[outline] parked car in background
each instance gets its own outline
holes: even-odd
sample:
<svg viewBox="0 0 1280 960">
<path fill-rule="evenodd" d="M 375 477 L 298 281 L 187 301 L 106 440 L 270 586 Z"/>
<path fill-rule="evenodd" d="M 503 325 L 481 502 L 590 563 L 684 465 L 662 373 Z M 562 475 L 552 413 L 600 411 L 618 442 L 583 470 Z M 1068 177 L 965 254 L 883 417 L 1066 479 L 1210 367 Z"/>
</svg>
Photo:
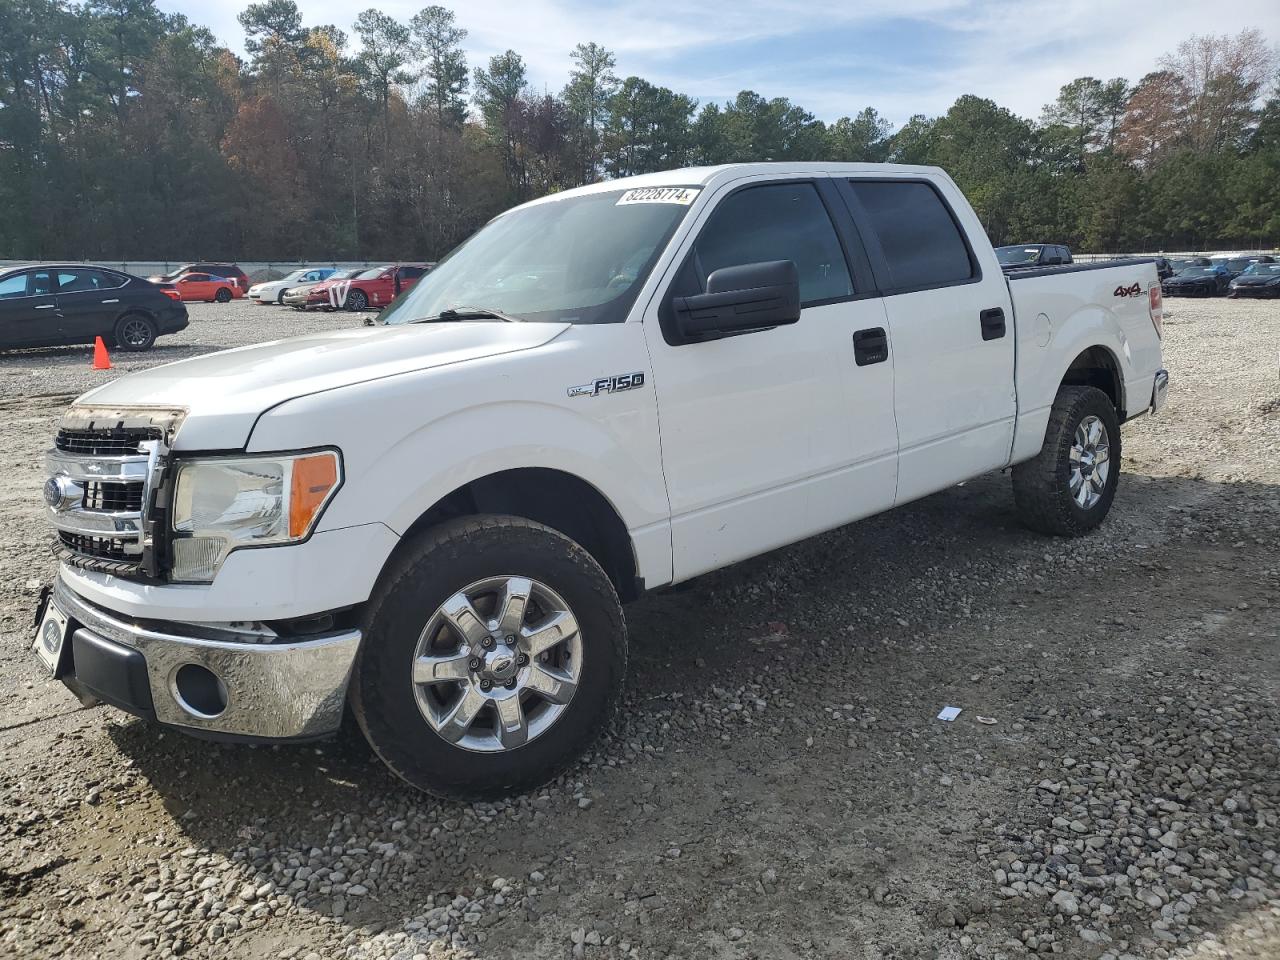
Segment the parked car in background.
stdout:
<svg viewBox="0 0 1280 960">
<path fill-rule="evenodd" d="M 1071 251 L 1065 245 L 1051 244 L 1032 243 L 995 247 L 997 258 L 1004 271 L 1069 264 L 1073 262 Z"/>
<path fill-rule="evenodd" d="M 149 350 L 158 336 L 177 332 L 189 326 L 188 314 L 173 284 L 158 285 L 135 276 L 97 266 L 78 264 L 37 264 L 0 270 L 0 347 L 27 347 L 63 344 L 92 343 L 97 336 L 127 351 Z"/>
<path fill-rule="evenodd" d="M 207 273 L 217 277 L 234 279 L 243 292 L 251 285 L 247 274 L 235 263 L 205 261 L 185 264 L 165 274 L 148 277 L 153 282 L 175 282 L 180 277 L 188 273 Z"/>
<path fill-rule="evenodd" d="M 183 301 L 201 301 L 225 303 L 244 296 L 244 291 L 235 280 L 201 272 L 190 272 L 179 276 L 173 283 Z"/>
<path fill-rule="evenodd" d="M 1198 256 L 1175 258 L 1170 261 L 1170 265 L 1173 272 L 1172 275 L 1176 275 L 1189 267 L 1198 266 L 1212 266 L 1212 262 L 1208 257 Z"/>
<path fill-rule="evenodd" d="M 366 270 L 350 280 L 340 281 L 330 288 L 336 307 L 342 307 L 354 311 L 385 307 L 401 293 L 411 287 L 432 268 L 433 264 L 422 263 L 391 264 Z"/>
<path fill-rule="evenodd" d="M 1163 296 L 1216 296 L 1226 293 L 1232 278 L 1225 266 L 1218 263 L 1206 266 L 1189 266 L 1162 283 Z"/>
<path fill-rule="evenodd" d="M 336 271 L 326 279 L 318 282 L 305 283 L 286 290 L 281 297 L 281 303 L 299 310 L 304 310 L 315 307 L 331 307 L 327 294 L 321 291 L 322 287 L 327 291 L 327 286 L 342 280 L 349 280 L 363 272 L 363 268 Z"/>
<path fill-rule="evenodd" d="M 1280 263 L 1270 262 L 1260 262 L 1249 265 L 1239 276 L 1232 279 L 1229 285 L 1229 297 L 1275 298 L 1280 295 Z"/>
<path fill-rule="evenodd" d="M 284 294 L 289 288 L 303 284 L 315 283 L 328 279 L 336 272 L 334 268 L 302 268 L 292 272 L 279 280 L 267 281 L 250 286 L 247 292 L 248 298 L 260 304 L 283 303 Z"/>
<path fill-rule="evenodd" d="M 1215 257 L 1210 260 L 1212 264 L 1222 266 L 1232 279 L 1242 274 L 1253 263 L 1271 263 L 1275 262 L 1272 256 L 1267 255 L 1239 254 L 1241 255 Z"/>
<path fill-rule="evenodd" d="M 1174 275 L 1175 271 L 1170 260 L 1165 257 L 1154 257 L 1158 278 L 1162 281 Z"/>
</svg>

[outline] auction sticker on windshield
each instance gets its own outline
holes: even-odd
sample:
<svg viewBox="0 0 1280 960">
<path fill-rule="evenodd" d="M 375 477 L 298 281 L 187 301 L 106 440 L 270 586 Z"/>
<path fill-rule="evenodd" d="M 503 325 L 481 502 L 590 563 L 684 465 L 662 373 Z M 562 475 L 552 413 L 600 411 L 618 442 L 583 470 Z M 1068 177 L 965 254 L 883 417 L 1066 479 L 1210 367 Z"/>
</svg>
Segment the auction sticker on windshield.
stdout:
<svg viewBox="0 0 1280 960">
<path fill-rule="evenodd" d="M 633 188 L 625 190 L 615 205 L 622 205 L 644 203 L 669 203 L 681 205 L 690 205 L 699 193 L 699 188 L 680 187 Z"/>
</svg>

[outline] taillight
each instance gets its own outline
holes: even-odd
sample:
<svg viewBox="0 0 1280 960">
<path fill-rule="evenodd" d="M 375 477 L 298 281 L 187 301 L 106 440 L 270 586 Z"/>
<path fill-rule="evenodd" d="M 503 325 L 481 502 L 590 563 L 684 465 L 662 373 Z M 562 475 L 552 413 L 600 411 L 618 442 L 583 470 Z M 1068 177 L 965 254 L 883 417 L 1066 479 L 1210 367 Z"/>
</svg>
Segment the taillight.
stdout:
<svg viewBox="0 0 1280 960">
<path fill-rule="evenodd" d="M 1149 286 L 1149 312 L 1151 320 L 1159 338 L 1162 339 L 1163 331 L 1162 327 L 1163 321 L 1162 288 L 1158 282 Z"/>
<path fill-rule="evenodd" d="M 180 294 L 178 290 L 174 289 L 162 288 L 162 292 L 171 299 L 176 301 L 180 301 Z"/>
</svg>

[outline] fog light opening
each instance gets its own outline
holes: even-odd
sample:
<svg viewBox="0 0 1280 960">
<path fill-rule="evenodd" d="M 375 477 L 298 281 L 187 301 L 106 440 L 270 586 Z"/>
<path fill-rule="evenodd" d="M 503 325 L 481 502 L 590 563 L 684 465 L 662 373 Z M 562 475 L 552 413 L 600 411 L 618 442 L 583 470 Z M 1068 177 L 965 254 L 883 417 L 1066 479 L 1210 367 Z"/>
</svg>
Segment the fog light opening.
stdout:
<svg viewBox="0 0 1280 960">
<path fill-rule="evenodd" d="M 228 692 L 222 680 L 215 674 L 204 666 L 189 663 L 181 666 L 174 673 L 172 691 L 175 700 L 185 711 L 200 719 L 213 719 L 225 712 L 228 702 Z"/>
</svg>

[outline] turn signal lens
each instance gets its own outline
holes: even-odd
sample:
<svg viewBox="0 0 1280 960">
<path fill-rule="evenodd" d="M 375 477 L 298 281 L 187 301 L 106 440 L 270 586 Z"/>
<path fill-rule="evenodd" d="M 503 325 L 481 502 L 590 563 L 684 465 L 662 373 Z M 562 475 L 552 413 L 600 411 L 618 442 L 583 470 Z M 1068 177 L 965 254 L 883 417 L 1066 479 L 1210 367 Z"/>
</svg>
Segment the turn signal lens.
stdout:
<svg viewBox="0 0 1280 960">
<path fill-rule="evenodd" d="M 302 537 L 308 532 L 315 517 L 338 481 L 337 459 L 335 454 L 327 452 L 297 459 L 293 463 L 289 503 L 289 535 L 293 538 Z"/>
<path fill-rule="evenodd" d="M 1162 338 L 1163 332 L 1162 328 L 1163 322 L 1162 288 L 1158 282 L 1149 287 L 1149 311 L 1151 320 L 1159 338 Z"/>
</svg>

